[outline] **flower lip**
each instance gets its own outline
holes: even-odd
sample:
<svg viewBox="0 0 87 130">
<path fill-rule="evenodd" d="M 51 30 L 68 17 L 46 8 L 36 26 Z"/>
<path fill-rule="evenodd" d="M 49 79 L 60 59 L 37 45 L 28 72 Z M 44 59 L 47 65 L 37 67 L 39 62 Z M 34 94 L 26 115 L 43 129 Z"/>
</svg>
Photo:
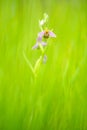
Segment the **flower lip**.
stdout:
<svg viewBox="0 0 87 130">
<path fill-rule="evenodd" d="M 38 36 L 37 41 L 40 41 L 38 42 L 42 41 L 42 38 L 48 39 L 50 37 L 55 38 L 56 36 L 56 34 L 52 31 L 46 29 L 46 30 L 43 31 L 38 33 Z"/>
<path fill-rule="evenodd" d="M 56 35 L 53 31 L 47 30 L 44 31 L 44 36 L 42 37 L 47 38 L 51 37 L 54 38 L 56 37 Z"/>
<path fill-rule="evenodd" d="M 45 30 L 44 33 L 44 38 L 49 38 L 49 30 Z"/>
</svg>

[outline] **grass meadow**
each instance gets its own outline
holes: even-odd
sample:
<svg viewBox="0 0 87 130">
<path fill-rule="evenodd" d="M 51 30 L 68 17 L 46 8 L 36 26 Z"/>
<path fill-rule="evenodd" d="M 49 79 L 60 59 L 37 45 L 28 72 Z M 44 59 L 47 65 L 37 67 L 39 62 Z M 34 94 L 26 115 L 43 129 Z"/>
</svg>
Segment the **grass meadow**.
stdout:
<svg viewBox="0 0 87 130">
<path fill-rule="evenodd" d="M 24 0 L 0 0 L 0 130 L 87 130 L 87 4 L 86 0 Z M 34 65 L 40 54 L 40 50 L 31 50 L 32 46 L 35 44 L 36 40 L 37 34 L 40 30 L 38 24 L 39 19 L 43 18 L 43 13 L 47 13 L 49 16 L 49 22 L 48 26 L 51 30 L 53 27 L 55 34 L 58 36 L 54 39 L 49 39 L 49 46 L 47 52 L 48 61 L 40 67 L 38 74 L 34 81 L 33 76 L 28 64 L 24 58 L 23 53 L 24 52 L 30 62 Z"/>
</svg>

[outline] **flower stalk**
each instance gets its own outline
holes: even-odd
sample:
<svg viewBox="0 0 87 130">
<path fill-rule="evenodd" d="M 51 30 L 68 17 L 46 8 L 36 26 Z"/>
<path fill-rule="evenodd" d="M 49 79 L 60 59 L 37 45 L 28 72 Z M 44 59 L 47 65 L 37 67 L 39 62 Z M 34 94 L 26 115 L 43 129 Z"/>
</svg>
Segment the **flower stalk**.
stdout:
<svg viewBox="0 0 87 130">
<path fill-rule="evenodd" d="M 26 57 L 24 53 L 24 57 L 26 61 L 29 66 L 29 67 L 31 70 L 34 76 L 35 77 L 36 77 L 39 69 L 42 63 L 46 63 L 47 57 L 45 53 L 46 53 L 47 47 L 48 45 L 47 40 L 50 38 L 55 38 L 56 36 L 56 34 L 52 31 L 47 29 L 47 27 L 45 27 L 45 26 L 48 21 L 48 16 L 45 12 L 44 17 L 42 20 L 39 20 L 39 25 L 41 32 L 39 32 L 37 38 L 36 43 L 32 48 L 32 50 L 37 50 L 38 48 L 41 52 L 41 55 L 40 56 L 37 60 L 34 66 L 34 68 L 32 65 Z"/>
</svg>

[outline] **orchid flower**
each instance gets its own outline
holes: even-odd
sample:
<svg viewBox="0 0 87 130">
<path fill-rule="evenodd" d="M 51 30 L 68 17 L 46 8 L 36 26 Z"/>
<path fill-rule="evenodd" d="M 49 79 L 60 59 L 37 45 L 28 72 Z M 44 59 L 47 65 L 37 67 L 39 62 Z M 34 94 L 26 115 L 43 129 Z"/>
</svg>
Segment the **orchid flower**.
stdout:
<svg viewBox="0 0 87 130">
<path fill-rule="evenodd" d="M 56 36 L 57 35 L 53 32 L 49 30 L 45 30 L 43 31 L 38 33 L 37 42 L 36 43 L 32 48 L 32 49 L 36 49 L 39 48 L 39 44 L 41 44 L 43 47 L 47 45 L 45 41 L 44 43 L 42 40 L 43 38 L 46 39 L 51 38 L 49 37 L 55 38 Z"/>
</svg>

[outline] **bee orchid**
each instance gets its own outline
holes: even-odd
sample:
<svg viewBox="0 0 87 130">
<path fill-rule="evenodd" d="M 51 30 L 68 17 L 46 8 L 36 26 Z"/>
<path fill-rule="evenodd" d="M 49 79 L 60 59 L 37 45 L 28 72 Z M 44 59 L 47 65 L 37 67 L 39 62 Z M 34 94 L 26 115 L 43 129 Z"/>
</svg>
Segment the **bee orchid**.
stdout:
<svg viewBox="0 0 87 130">
<path fill-rule="evenodd" d="M 40 43 L 43 47 L 47 45 L 45 41 L 44 43 L 42 40 L 43 38 L 46 39 L 51 38 L 49 37 L 55 38 L 56 36 L 57 35 L 53 32 L 49 30 L 45 30 L 43 31 L 38 33 L 37 42 L 36 43 L 32 48 L 32 49 L 36 49 L 39 48 L 39 44 L 37 43 Z"/>
</svg>

